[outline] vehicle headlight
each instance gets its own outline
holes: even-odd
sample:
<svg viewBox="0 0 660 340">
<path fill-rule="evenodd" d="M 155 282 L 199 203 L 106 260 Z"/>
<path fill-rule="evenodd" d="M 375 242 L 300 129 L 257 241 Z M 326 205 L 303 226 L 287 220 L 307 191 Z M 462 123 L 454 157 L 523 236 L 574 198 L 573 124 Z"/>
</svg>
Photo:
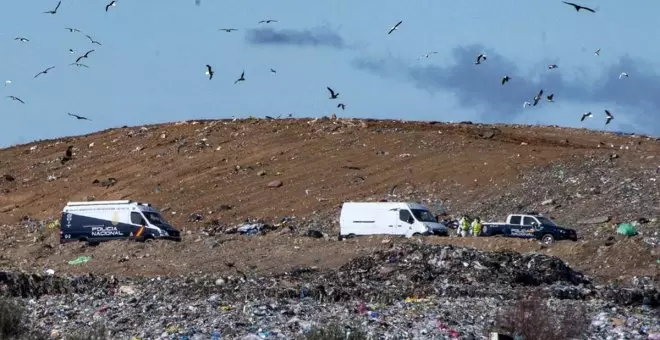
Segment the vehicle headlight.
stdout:
<svg viewBox="0 0 660 340">
<path fill-rule="evenodd" d="M 161 236 L 169 236 L 169 233 L 167 231 L 163 230 L 160 231 Z"/>
</svg>

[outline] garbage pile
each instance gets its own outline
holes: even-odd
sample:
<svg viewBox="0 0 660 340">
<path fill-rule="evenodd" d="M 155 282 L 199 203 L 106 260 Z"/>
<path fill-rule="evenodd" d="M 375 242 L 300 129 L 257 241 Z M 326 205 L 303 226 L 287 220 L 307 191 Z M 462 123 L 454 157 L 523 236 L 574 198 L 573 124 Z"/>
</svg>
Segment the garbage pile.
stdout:
<svg viewBox="0 0 660 340">
<path fill-rule="evenodd" d="M 599 323 L 594 338 L 604 338 L 617 332 L 635 334 L 642 325 L 646 333 L 660 331 L 659 317 L 651 315 L 660 305 L 660 294 L 643 278 L 639 278 L 636 287 L 627 289 L 594 285 L 589 278 L 573 270 L 558 258 L 535 254 L 520 254 L 512 252 L 488 252 L 453 246 L 406 244 L 354 259 L 336 270 L 323 271 L 312 268 L 296 268 L 287 273 L 269 277 L 250 277 L 237 270 L 237 275 L 217 277 L 208 274 L 184 277 L 122 278 L 87 275 L 74 277 L 38 274 L 0 272 L 0 290 L 8 295 L 20 297 L 27 301 L 30 317 L 35 327 L 50 333 L 63 334 L 74 325 L 89 325 L 95 320 L 105 322 L 116 338 L 180 339 L 181 335 L 193 339 L 208 339 L 215 331 L 224 334 L 224 339 L 250 334 L 265 339 L 290 338 L 310 330 L 313 325 L 335 321 L 365 328 L 376 336 L 415 338 L 449 338 L 450 334 L 480 337 L 489 329 L 500 306 L 524 296 L 532 296 L 561 305 L 578 303 L 585 304 L 593 315 L 612 312 L 613 308 L 636 318 L 635 327 L 623 330 Z"/>
</svg>

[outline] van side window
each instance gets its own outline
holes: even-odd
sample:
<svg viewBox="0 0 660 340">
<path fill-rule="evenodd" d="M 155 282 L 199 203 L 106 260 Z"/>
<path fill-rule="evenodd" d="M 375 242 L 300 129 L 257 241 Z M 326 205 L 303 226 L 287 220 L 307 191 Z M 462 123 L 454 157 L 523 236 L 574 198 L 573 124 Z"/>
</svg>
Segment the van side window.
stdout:
<svg viewBox="0 0 660 340">
<path fill-rule="evenodd" d="M 136 212 L 131 212 L 131 223 L 134 224 L 142 225 L 144 221 L 140 213 Z"/>
<path fill-rule="evenodd" d="M 401 221 L 408 223 L 410 223 L 409 220 L 413 218 L 412 217 L 411 213 L 407 210 L 402 209 L 400 210 L 399 211 L 399 217 Z"/>
<path fill-rule="evenodd" d="M 521 223 L 521 216 L 511 216 L 510 220 L 510 224 L 516 225 L 520 225 Z"/>
<path fill-rule="evenodd" d="M 530 217 L 525 217 L 523 221 L 523 225 L 527 226 L 531 226 L 532 224 L 536 222 L 536 220 L 534 218 Z"/>
</svg>

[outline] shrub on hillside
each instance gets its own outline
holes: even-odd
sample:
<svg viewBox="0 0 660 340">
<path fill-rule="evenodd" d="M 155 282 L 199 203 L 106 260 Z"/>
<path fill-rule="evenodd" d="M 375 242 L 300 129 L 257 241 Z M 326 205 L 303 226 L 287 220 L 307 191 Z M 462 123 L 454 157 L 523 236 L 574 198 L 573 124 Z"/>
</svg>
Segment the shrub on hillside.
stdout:
<svg viewBox="0 0 660 340">
<path fill-rule="evenodd" d="M 530 299 L 521 299 L 511 306 L 502 310 L 496 317 L 495 331 L 515 336 L 519 336 L 526 340 L 530 339 L 541 340 L 570 339 L 579 338 L 586 332 L 589 325 L 589 317 L 584 307 L 574 304 L 563 309 L 550 308 L 543 300 L 532 298 Z"/>
</svg>

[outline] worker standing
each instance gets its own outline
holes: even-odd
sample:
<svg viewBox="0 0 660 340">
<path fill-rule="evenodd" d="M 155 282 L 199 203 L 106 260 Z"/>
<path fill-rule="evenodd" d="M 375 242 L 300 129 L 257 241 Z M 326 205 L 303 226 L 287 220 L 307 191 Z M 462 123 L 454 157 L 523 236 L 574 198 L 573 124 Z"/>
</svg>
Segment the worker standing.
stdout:
<svg viewBox="0 0 660 340">
<path fill-rule="evenodd" d="M 465 237 L 468 235 L 469 225 L 468 218 L 467 220 L 466 216 L 463 216 L 459 222 L 459 234 L 461 237 Z"/>
<path fill-rule="evenodd" d="M 474 219 L 471 226 L 472 228 L 472 235 L 475 236 L 480 236 L 481 234 L 482 227 L 480 221 L 480 220 L 478 217 Z"/>
</svg>

